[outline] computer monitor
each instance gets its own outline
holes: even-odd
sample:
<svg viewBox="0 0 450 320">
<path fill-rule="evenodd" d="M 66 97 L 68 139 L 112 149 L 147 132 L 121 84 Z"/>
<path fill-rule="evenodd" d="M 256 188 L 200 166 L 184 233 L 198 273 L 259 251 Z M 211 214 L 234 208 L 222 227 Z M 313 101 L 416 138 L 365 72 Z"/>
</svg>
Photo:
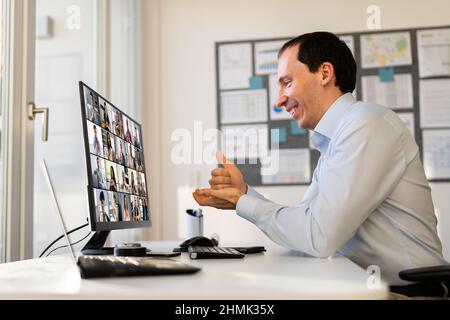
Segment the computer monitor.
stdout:
<svg viewBox="0 0 450 320">
<path fill-rule="evenodd" d="M 146 167 L 144 159 L 143 143 L 141 125 L 90 87 L 80 81 L 79 85 L 81 102 L 81 109 L 88 180 L 87 192 L 89 207 L 89 218 L 91 230 L 96 232 L 82 250 L 82 254 L 113 254 L 113 248 L 105 248 L 104 244 L 111 230 L 121 229 L 150 227 L 151 225 L 146 177 Z"/>
</svg>

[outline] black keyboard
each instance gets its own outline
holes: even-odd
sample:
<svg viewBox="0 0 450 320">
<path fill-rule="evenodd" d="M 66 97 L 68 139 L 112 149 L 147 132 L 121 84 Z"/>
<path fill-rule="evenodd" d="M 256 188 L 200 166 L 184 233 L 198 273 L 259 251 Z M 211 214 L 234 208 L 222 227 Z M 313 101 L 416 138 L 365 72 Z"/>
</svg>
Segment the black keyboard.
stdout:
<svg viewBox="0 0 450 320">
<path fill-rule="evenodd" d="M 81 277 L 85 279 L 89 278 L 110 277 L 137 276 L 159 275 L 178 274 L 190 274 L 195 273 L 201 270 L 200 268 L 192 266 L 188 264 L 169 259 L 158 259 L 143 257 L 129 257 L 107 256 L 79 256 L 77 262 L 80 271 Z"/>
<path fill-rule="evenodd" d="M 215 246 L 211 247 L 212 246 L 189 246 L 188 249 L 189 255 L 191 259 L 219 258 L 243 258 L 245 255 L 232 248 L 228 248 Z"/>
</svg>

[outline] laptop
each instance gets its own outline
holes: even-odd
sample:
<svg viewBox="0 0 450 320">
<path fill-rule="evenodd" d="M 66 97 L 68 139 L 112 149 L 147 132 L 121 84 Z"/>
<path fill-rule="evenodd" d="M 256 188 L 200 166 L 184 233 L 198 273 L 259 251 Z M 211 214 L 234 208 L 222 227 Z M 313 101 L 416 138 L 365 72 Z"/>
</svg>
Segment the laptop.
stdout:
<svg viewBox="0 0 450 320">
<path fill-rule="evenodd" d="M 68 247 L 72 261 L 78 268 L 82 279 L 108 277 L 139 276 L 179 274 L 192 274 L 201 270 L 200 268 L 178 261 L 170 259 L 157 259 L 149 257 L 133 257 L 103 256 L 76 256 L 68 235 L 64 219 L 61 213 L 60 206 L 55 194 L 53 184 L 45 159 L 42 159 L 42 168 L 44 176 L 49 188 L 58 218 L 58 222 L 62 231 Z"/>
</svg>

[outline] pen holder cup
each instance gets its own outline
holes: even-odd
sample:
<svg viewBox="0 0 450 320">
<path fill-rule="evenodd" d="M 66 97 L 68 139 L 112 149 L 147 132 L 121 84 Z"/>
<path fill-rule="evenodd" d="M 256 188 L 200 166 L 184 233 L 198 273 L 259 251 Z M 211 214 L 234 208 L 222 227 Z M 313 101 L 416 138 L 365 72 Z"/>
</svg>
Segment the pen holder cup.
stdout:
<svg viewBox="0 0 450 320">
<path fill-rule="evenodd" d="M 197 210 L 188 209 L 185 213 L 185 233 L 186 239 L 189 239 L 193 237 L 199 236 L 203 236 L 203 218 L 202 211 L 201 209 Z"/>
</svg>

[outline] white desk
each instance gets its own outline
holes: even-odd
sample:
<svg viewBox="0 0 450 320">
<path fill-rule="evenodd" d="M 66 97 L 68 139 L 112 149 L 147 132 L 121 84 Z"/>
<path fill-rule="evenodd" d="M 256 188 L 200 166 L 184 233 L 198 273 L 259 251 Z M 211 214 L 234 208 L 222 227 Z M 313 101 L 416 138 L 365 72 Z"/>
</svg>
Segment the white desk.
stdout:
<svg viewBox="0 0 450 320">
<path fill-rule="evenodd" d="M 382 299 L 387 297 L 387 286 L 383 283 L 380 289 L 369 289 L 366 284 L 369 275 L 361 268 L 344 257 L 321 259 L 303 257 L 275 246 L 267 247 L 268 251 L 263 254 L 249 255 L 242 259 L 218 259 L 190 260 L 186 253 L 176 258 L 202 268 L 201 272 L 191 275 L 175 275 L 81 280 L 78 270 L 69 257 L 60 256 L 22 261 L 0 265 L 0 299 L 168 299 L 172 300 L 183 299 Z M 175 247 L 178 243 L 145 243 L 149 248 L 162 248 Z"/>
</svg>

